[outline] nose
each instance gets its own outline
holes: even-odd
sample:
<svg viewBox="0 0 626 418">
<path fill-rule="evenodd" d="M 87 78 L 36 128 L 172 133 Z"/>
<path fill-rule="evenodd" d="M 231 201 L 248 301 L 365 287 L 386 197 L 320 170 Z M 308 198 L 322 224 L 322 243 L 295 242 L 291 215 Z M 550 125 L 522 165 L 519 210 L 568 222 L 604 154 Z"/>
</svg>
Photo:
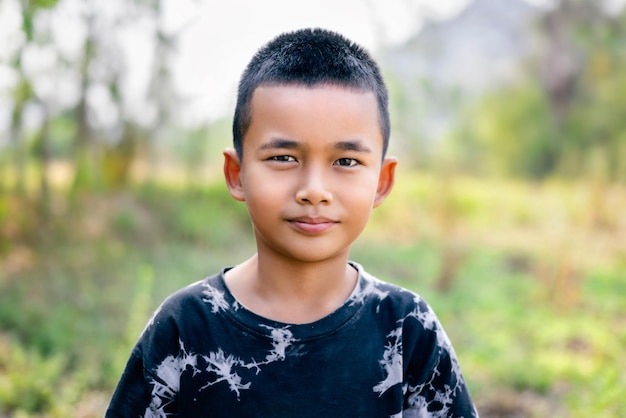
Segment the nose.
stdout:
<svg viewBox="0 0 626 418">
<path fill-rule="evenodd" d="M 331 190 L 329 188 L 328 179 L 325 179 L 320 169 L 310 168 L 302 171 L 301 181 L 300 182 L 295 197 L 298 203 L 303 204 L 310 204 L 314 205 L 331 203 L 333 199 Z"/>
</svg>

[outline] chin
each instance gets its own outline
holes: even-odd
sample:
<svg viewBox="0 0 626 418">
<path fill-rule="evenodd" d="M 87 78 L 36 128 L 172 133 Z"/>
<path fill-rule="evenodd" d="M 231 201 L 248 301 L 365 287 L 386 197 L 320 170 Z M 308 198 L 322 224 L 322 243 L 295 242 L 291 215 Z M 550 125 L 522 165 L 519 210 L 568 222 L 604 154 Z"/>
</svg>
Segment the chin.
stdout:
<svg viewBox="0 0 626 418">
<path fill-rule="evenodd" d="M 311 251 L 310 249 L 301 251 L 296 252 L 292 251 L 285 255 L 295 261 L 306 263 L 319 263 L 332 260 L 341 257 L 347 258 L 349 253 L 349 249 L 345 249 L 341 251 L 334 252 L 322 251 Z"/>
</svg>

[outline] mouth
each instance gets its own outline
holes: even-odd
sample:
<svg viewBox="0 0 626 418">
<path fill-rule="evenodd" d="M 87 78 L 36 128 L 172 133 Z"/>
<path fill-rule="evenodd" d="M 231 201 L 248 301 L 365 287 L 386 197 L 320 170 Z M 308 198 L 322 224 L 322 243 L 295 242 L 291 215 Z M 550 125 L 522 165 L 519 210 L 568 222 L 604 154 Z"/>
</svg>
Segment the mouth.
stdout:
<svg viewBox="0 0 626 418">
<path fill-rule="evenodd" d="M 305 233 L 310 234 L 316 234 L 324 232 L 330 229 L 334 226 L 340 222 L 323 217 L 315 217 L 303 216 L 305 217 L 300 217 L 288 219 L 288 223 L 298 230 Z"/>
</svg>

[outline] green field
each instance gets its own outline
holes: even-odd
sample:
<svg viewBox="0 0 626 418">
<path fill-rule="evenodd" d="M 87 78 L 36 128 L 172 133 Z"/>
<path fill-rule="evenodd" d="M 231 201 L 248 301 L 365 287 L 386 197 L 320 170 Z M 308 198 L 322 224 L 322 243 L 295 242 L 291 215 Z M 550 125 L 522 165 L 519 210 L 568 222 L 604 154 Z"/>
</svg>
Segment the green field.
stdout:
<svg viewBox="0 0 626 418">
<path fill-rule="evenodd" d="M 389 200 L 376 210 L 372 222 L 353 250 L 352 258 L 380 277 L 418 291 L 435 308 L 453 343 L 482 417 L 626 417 L 626 279 L 626 190 L 622 187 L 599 184 L 571 184 L 552 182 L 535 184 L 455 178 L 443 178 L 404 172 Z M 130 190 L 53 198 L 52 215 L 44 221 L 34 201 L 8 194 L 0 195 L 0 417 L 101 417 L 133 343 L 153 310 L 170 292 L 249 256 L 254 247 L 244 205 L 231 200 L 221 182 L 187 189 L 162 184 L 137 186 Z"/>
</svg>

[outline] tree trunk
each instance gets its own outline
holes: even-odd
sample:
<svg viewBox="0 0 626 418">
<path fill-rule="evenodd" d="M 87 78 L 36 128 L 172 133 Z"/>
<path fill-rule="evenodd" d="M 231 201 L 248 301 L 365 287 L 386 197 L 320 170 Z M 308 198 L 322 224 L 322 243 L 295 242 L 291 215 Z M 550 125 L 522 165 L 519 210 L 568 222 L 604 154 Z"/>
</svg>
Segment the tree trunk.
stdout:
<svg viewBox="0 0 626 418">
<path fill-rule="evenodd" d="M 23 74 L 20 72 L 22 79 L 18 85 L 18 89 L 15 91 L 14 106 L 11 119 L 10 134 L 10 145 L 13 149 L 14 185 L 14 191 L 17 195 L 22 196 L 26 193 L 26 156 L 21 141 L 21 122 L 24 104 L 26 99 L 24 92 Z"/>
<path fill-rule="evenodd" d="M 84 189 L 92 187 L 96 184 L 96 171 L 91 133 L 88 120 L 87 91 L 89 84 L 89 75 L 88 71 L 89 65 L 93 56 L 93 40 L 90 34 L 85 43 L 83 54 L 83 60 L 81 70 L 81 88 L 80 99 L 76 111 L 77 135 L 75 139 L 73 148 L 75 173 L 71 193 L 74 194 Z"/>
<path fill-rule="evenodd" d="M 39 196 L 39 206 L 43 221 L 47 223 L 49 219 L 51 211 L 51 194 L 48 174 L 50 158 L 50 143 L 49 139 L 50 134 L 49 129 L 49 116 L 46 112 L 39 136 L 38 147 L 38 156 L 40 173 L 39 182 L 40 195 Z"/>
</svg>

